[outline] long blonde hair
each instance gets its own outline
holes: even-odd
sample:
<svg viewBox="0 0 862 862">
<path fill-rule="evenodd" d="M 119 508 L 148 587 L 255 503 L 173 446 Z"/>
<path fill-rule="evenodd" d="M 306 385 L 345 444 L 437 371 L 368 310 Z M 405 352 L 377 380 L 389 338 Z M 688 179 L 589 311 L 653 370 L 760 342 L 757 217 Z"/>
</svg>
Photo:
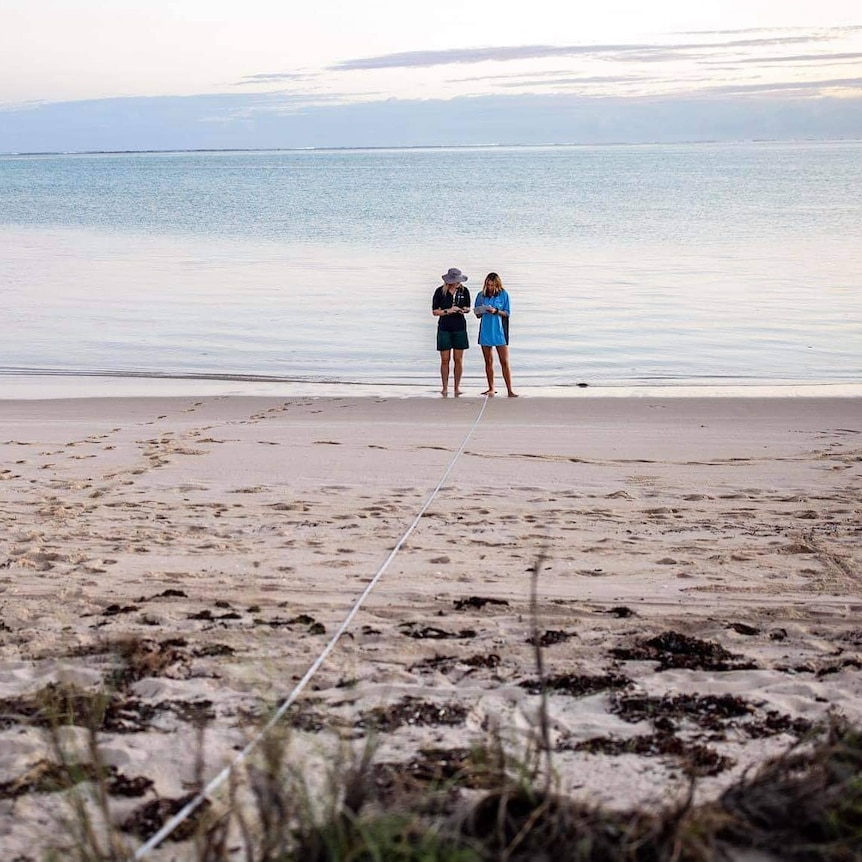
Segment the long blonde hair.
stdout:
<svg viewBox="0 0 862 862">
<path fill-rule="evenodd" d="M 504 288 L 500 276 L 495 272 L 490 272 L 486 277 L 483 286 L 482 292 L 485 296 L 490 297 L 496 296 L 504 290 Z"/>
</svg>

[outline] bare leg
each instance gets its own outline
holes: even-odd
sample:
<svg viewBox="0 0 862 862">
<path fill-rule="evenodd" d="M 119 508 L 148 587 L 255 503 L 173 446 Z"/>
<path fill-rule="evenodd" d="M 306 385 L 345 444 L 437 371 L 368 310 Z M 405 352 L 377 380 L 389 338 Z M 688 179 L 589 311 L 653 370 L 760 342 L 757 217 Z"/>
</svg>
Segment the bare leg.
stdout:
<svg viewBox="0 0 862 862">
<path fill-rule="evenodd" d="M 443 351 L 440 351 L 440 371 L 442 388 L 440 393 L 444 396 L 448 394 L 448 384 L 451 350 L 447 350 Z"/>
<path fill-rule="evenodd" d="M 486 377 L 488 385 L 488 389 L 482 394 L 489 395 L 495 395 L 494 384 L 493 350 L 490 346 L 482 346 Z"/>
<path fill-rule="evenodd" d="M 461 393 L 460 385 L 463 371 L 463 350 L 454 349 L 453 353 L 454 363 L 454 394 L 458 397 Z"/>
<path fill-rule="evenodd" d="M 498 346 L 497 350 L 500 360 L 502 373 L 507 389 L 508 397 L 519 397 L 512 389 L 511 374 L 509 360 L 509 351 L 508 344 L 504 346 Z"/>
</svg>

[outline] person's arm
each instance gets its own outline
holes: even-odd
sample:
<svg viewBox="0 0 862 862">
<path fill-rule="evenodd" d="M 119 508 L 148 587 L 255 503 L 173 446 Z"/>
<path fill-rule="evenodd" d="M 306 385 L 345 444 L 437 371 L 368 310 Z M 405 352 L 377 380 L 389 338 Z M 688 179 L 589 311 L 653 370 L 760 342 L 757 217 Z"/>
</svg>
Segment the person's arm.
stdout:
<svg viewBox="0 0 862 862">
<path fill-rule="evenodd" d="M 453 314 L 460 314 L 464 311 L 458 307 L 454 306 L 447 309 L 437 308 L 439 309 L 432 309 L 432 314 L 438 317 L 447 316 Z"/>
<path fill-rule="evenodd" d="M 461 294 L 459 298 L 460 302 L 458 307 L 459 313 L 464 314 L 469 312 L 471 305 L 470 291 L 465 288 L 461 288 L 460 291 Z"/>
<path fill-rule="evenodd" d="M 504 309 L 489 305 L 484 307 L 483 311 L 486 314 L 503 317 L 509 317 L 508 313 Z M 477 317 L 480 313 L 477 309 Z"/>
<path fill-rule="evenodd" d="M 436 317 L 445 316 L 449 314 L 449 309 L 444 309 L 441 307 L 442 297 L 442 292 L 438 289 L 434 294 L 432 300 L 432 315 Z"/>
<path fill-rule="evenodd" d="M 501 317 L 510 317 L 510 305 L 508 293 L 504 291 L 502 299 L 503 299 L 501 308 L 496 309 L 496 313 Z"/>
<path fill-rule="evenodd" d="M 476 297 L 475 301 L 474 312 L 475 316 L 481 318 L 486 311 L 488 307 L 484 305 L 484 294 L 480 292 Z"/>
</svg>

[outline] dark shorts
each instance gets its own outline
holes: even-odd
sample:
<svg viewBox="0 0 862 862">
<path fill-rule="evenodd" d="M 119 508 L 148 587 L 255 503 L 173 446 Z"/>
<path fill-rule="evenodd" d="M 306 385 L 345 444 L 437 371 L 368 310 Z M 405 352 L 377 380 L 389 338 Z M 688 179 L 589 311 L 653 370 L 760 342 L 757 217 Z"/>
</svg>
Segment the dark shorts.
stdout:
<svg viewBox="0 0 862 862">
<path fill-rule="evenodd" d="M 437 351 L 448 351 L 452 349 L 459 350 L 464 350 L 469 348 L 468 335 L 466 329 L 452 332 L 437 330 Z"/>
</svg>

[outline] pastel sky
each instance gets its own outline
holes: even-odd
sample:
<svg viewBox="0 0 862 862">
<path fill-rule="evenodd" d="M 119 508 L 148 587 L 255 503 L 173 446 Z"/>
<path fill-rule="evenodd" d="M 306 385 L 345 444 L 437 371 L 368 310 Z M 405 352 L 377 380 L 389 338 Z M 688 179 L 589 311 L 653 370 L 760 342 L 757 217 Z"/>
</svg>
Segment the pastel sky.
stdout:
<svg viewBox="0 0 862 862">
<path fill-rule="evenodd" d="M 202 146 L 229 139 L 247 146 L 320 145 L 320 116 L 330 125 L 328 145 L 423 143 L 406 138 L 423 105 L 438 113 L 444 104 L 479 98 L 490 113 L 513 108 L 505 135 L 516 140 L 520 121 L 528 138 L 531 98 L 546 114 L 555 99 L 563 112 L 577 105 L 594 112 L 602 99 L 635 109 L 655 99 L 668 108 L 706 100 L 738 103 L 743 115 L 758 98 L 776 104 L 804 100 L 815 117 L 812 103 L 822 99 L 835 123 L 845 109 L 851 134 L 862 96 L 862 12 L 858 0 L 674 0 L 604 0 L 600 2 L 473 0 L 438 0 L 428 3 L 387 0 L 147 0 L 0 0 L 0 151 L 18 147 L 115 146 L 121 130 L 107 121 L 113 110 L 120 126 L 139 99 L 134 135 L 150 128 L 145 146 L 194 146 L 193 122 Z M 353 140 L 336 116 L 360 117 L 358 106 L 394 102 L 402 109 L 389 142 L 382 128 L 376 141 Z M 495 119 L 489 125 L 489 143 L 502 131 Z M 474 139 L 454 142 L 481 142 L 481 128 L 472 121 Z M 309 116 L 305 142 L 299 115 Z M 273 122 L 284 119 L 282 142 Z M 175 141 L 166 125 L 170 107 Z"/>
</svg>

